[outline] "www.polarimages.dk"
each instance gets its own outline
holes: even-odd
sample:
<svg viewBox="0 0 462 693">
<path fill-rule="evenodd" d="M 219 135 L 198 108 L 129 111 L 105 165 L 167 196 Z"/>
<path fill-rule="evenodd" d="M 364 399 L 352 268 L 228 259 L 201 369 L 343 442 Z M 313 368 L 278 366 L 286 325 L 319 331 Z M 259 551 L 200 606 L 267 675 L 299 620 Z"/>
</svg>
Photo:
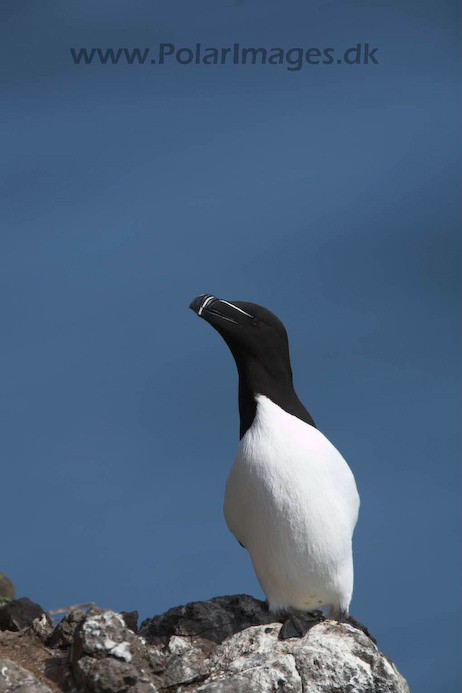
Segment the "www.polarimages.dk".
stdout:
<svg viewBox="0 0 462 693">
<path fill-rule="evenodd" d="M 203 47 L 199 42 L 193 47 L 183 47 L 177 48 L 172 43 L 160 43 L 157 51 L 149 49 L 109 48 L 105 49 L 99 48 L 69 48 L 74 64 L 88 64 L 92 63 L 111 64 L 165 65 L 174 61 L 181 65 L 285 65 L 288 71 L 298 71 L 305 65 L 329 65 L 336 64 L 357 65 L 380 64 L 375 54 L 378 48 L 371 48 L 369 43 L 359 43 L 339 53 L 337 58 L 335 48 L 292 48 L 288 49 L 278 48 L 242 48 L 237 42 L 231 47 L 221 48 Z"/>
</svg>

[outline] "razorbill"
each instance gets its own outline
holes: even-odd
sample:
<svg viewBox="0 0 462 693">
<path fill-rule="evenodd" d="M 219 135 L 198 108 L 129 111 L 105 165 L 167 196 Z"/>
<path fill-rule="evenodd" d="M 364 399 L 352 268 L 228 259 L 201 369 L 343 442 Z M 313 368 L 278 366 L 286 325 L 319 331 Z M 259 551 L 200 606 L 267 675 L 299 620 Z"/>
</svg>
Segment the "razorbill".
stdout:
<svg viewBox="0 0 462 693">
<path fill-rule="evenodd" d="M 329 619 L 346 620 L 353 589 L 352 537 L 359 511 L 359 498 L 353 474 L 341 454 L 315 426 L 314 421 L 297 396 L 293 386 L 287 334 L 283 323 L 270 311 L 253 303 L 223 300 L 209 294 L 201 294 L 189 306 L 217 330 L 227 344 L 236 362 L 239 378 L 240 441 L 225 488 L 224 513 L 228 528 L 250 555 L 257 578 L 267 599 L 269 609 L 279 615 L 287 614 L 280 637 L 300 636 L 325 617 L 320 611 L 305 615 L 301 613 L 326 608 Z"/>
</svg>

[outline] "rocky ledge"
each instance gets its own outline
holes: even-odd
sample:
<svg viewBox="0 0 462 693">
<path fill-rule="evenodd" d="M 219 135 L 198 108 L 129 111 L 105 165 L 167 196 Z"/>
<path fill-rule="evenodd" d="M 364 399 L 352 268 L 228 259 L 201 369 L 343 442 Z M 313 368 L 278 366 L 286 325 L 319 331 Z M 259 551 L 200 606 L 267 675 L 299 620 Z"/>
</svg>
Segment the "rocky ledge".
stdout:
<svg viewBox="0 0 462 693">
<path fill-rule="evenodd" d="M 408 693 L 408 686 L 391 662 L 363 632 L 350 625 L 327 620 L 316 625 L 303 638 L 277 639 L 281 626 L 268 611 L 264 603 L 246 595 L 216 597 L 206 602 L 195 602 L 171 609 L 164 614 L 144 621 L 138 631 L 136 612 L 119 613 L 94 607 L 87 611 L 73 610 L 54 628 L 46 612 L 37 617 L 36 606 L 28 600 L 14 600 L 0 607 L 0 693 L 50 693 L 55 690 L 70 693 L 183 693 L 195 691 L 203 693 L 271 693 Z M 29 626 L 23 626 L 30 612 Z"/>
</svg>

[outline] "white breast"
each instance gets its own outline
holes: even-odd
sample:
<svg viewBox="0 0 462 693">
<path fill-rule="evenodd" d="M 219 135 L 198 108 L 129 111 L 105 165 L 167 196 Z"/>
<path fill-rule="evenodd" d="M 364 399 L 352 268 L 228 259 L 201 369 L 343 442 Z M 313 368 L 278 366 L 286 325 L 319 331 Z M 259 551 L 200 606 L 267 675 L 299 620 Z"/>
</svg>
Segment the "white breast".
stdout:
<svg viewBox="0 0 462 693">
<path fill-rule="evenodd" d="M 257 412 L 253 423 L 240 442 L 226 486 L 224 506 L 225 519 L 230 530 L 249 552 L 258 579 L 272 610 L 292 608 L 307 610 L 328 607 L 330 614 L 336 617 L 347 612 L 353 589 L 352 536 L 358 515 L 359 499 L 353 475 L 345 460 L 320 431 L 284 411 L 265 396 L 258 395 Z"/>
</svg>

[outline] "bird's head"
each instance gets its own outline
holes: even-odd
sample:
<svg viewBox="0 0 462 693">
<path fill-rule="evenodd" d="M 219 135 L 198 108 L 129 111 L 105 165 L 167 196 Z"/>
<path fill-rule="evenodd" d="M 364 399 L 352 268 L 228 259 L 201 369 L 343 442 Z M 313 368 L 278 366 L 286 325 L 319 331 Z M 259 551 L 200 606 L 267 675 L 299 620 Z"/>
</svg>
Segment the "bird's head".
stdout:
<svg viewBox="0 0 462 693">
<path fill-rule="evenodd" d="M 192 301 L 190 308 L 219 332 L 231 350 L 240 371 L 244 368 L 263 367 L 269 373 L 275 371 L 279 372 L 283 371 L 291 375 L 287 333 L 283 324 L 272 312 L 261 306 L 249 302 L 224 300 L 209 294 L 201 294 Z"/>
</svg>

